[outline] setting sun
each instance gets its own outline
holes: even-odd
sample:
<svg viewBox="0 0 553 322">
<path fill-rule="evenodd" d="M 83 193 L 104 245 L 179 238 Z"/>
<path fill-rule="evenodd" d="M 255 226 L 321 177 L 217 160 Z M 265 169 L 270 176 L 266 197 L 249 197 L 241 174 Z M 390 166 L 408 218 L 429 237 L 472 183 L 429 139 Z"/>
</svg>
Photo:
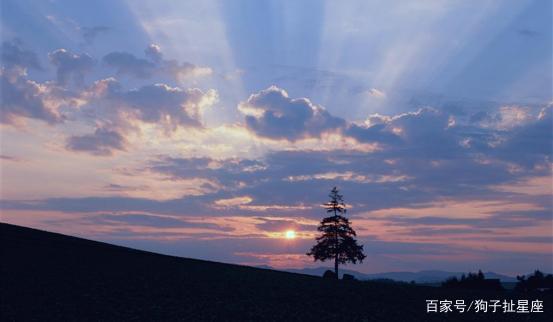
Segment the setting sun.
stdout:
<svg viewBox="0 0 553 322">
<path fill-rule="evenodd" d="M 296 232 L 292 230 L 289 230 L 285 232 L 285 238 L 288 239 L 295 239 L 296 237 Z"/>
</svg>

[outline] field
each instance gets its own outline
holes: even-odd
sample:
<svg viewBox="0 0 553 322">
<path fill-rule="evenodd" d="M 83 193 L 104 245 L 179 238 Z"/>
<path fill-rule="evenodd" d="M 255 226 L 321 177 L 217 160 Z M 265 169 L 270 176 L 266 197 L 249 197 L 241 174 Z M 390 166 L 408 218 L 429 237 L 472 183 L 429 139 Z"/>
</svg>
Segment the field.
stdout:
<svg viewBox="0 0 553 322">
<path fill-rule="evenodd" d="M 1 320 L 6 321 L 121 321 L 144 320 L 156 321 L 171 320 L 194 321 L 540 321 L 552 321 L 552 294 L 520 294 L 505 292 L 452 291 L 434 287 L 371 282 L 327 280 L 317 277 L 242 266 L 167 256 L 1 223 Z M 538 298 L 544 301 L 544 313 L 519 314 L 515 313 L 426 313 L 426 299 L 463 299 L 467 302 L 474 299 L 503 299 L 508 298 L 533 300 Z"/>
</svg>

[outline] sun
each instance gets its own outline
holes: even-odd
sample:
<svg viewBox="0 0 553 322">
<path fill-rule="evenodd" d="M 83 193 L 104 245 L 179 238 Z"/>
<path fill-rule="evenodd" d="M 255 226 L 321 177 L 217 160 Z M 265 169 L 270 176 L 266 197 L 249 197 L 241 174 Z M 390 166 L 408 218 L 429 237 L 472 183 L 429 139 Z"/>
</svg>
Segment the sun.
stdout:
<svg viewBox="0 0 553 322">
<path fill-rule="evenodd" d="M 287 230 L 285 233 L 285 238 L 288 239 L 295 239 L 296 237 L 296 232 L 292 230 Z"/>
</svg>

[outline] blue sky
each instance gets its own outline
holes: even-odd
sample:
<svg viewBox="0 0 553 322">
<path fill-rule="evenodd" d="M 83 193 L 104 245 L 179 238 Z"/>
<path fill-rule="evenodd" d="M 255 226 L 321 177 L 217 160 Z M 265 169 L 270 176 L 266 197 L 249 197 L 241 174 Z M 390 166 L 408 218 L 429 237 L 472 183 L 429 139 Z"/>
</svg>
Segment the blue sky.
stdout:
<svg viewBox="0 0 553 322">
<path fill-rule="evenodd" d="M 334 185 L 341 189 L 349 206 L 349 214 L 369 257 L 355 269 L 365 272 L 430 269 L 465 270 L 481 269 L 513 274 L 551 268 L 552 221 L 552 5 L 550 1 L 186 1 L 5 1 L 1 8 L 2 65 L 1 172 L 2 221 L 183 256 L 254 265 L 282 267 L 319 266 L 304 255 L 313 241 L 323 202 Z M 286 230 L 296 230 L 297 239 L 284 239 Z"/>
</svg>

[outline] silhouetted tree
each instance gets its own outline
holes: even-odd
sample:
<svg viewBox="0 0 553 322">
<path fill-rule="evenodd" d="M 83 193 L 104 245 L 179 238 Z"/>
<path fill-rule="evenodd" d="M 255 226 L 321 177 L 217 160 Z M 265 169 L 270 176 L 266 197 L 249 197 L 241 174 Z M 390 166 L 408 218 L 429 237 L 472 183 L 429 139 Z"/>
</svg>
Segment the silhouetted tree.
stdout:
<svg viewBox="0 0 553 322">
<path fill-rule="evenodd" d="M 518 283 L 516 284 L 515 289 L 520 292 L 526 292 L 533 291 L 541 289 L 552 291 L 553 289 L 553 275 L 549 274 L 545 275 L 540 270 L 536 270 L 533 275 L 530 275 L 527 277 L 523 275 L 521 276 L 517 276 Z"/>
<path fill-rule="evenodd" d="M 442 283 L 442 287 L 449 288 L 456 288 L 459 286 L 460 282 L 455 276 L 453 276 L 448 278 L 443 282 Z M 464 273 L 460 281 L 464 281 L 465 279 Z"/>
<path fill-rule="evenodd" d="M 480 270 L 479 269 L 477 276 L 477 278 L 475 279 L 480 280 L 484 280 L 485 278 L 485 277 L 482 271 Z"/>
<path fill-rule="evenodd" d="M 326 270 L 323 275 L 323 278 L 328 279 L 337 279 L 335 272 L 334 272 L 330 270 Z"/>
<path fill-rule="evenodd" d="M 342 195 L 340 195 L 338 189 L 334 186 L 329 195 L 330 201 L 324 204 L 327 213 L 332 213 L 331 216 L 323 218 L 317 230 L 323 234 L 316 238 L 317 242 L 306 255 L 314 257 L 314 261 L 321 260 L 319 261 L 334 260 L 336 278 L 339 278 L 338 271 L 339 264 L 362 262 L 366 257 L 363 252 L 363 246 L 357 244 L 355 231 L 350 226 L 350 221 L 344 216 L 346 212 L 346 208 Z"/>
</svg>

